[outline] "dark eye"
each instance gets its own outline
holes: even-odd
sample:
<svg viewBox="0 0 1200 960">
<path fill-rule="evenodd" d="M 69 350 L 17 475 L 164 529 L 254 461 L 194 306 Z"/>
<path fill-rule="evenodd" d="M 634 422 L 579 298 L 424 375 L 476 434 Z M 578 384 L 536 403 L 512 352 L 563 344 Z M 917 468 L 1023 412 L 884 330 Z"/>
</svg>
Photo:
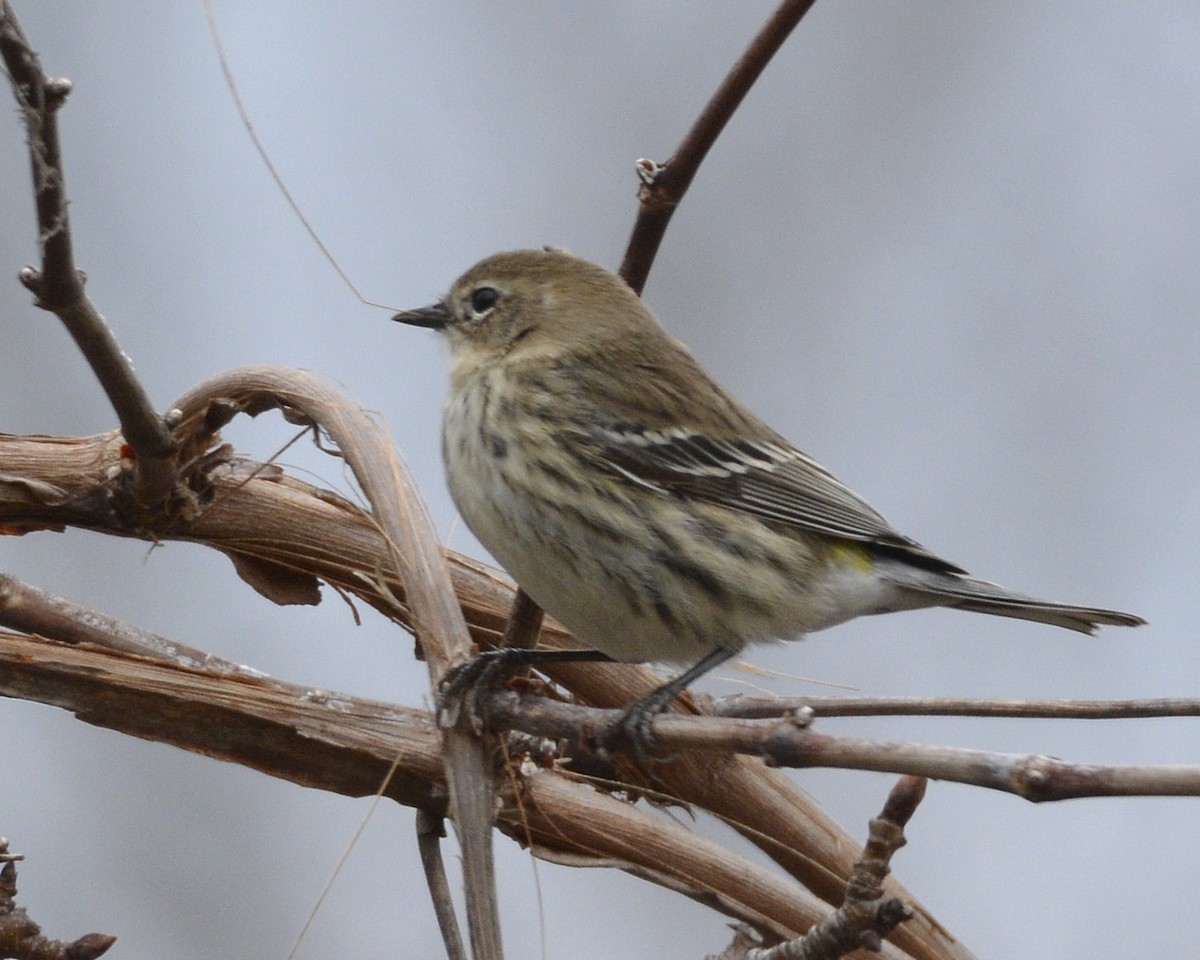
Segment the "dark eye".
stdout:
<svg viewBox="0 0 1200 960">
<path fill-rule="evenodd" d="M 493 288 L 484 286 L 476 289 L 471 293 L 471 307 L 474 312 L 479 315 L 485 314 L 493 308 L 498 300 L 498 292 Z"/>
</svg>

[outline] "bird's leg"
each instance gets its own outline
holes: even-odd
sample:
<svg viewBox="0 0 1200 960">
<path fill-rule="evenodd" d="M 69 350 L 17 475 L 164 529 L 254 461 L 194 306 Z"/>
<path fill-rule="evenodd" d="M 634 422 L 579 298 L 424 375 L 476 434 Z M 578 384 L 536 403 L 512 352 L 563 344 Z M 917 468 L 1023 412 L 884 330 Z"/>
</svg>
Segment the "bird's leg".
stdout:
<svg viewBox="0 0 1200 960">
<path fill-rule="evenodd" d="M 605 741 L 624 740 L 631 746 L 636 763 L 641 769 L 652 776 L 650 751 L 654 745 L 654 738 L 650 726 L 653 718 L 693 682 L 733 657 L 737 651 L 723 648 L 717 648 L 683 673 L 628 706 L 609 728 L 605 737 Z"/>
<path fill-rule="evenodd" d="M 549 663 L 578 662 L 611 662 L 612 658 L 597 650 L 538 650 L 520 647 L 503 647 L 480 652 L 470 659 L 449 669 L 443 677 L 438 699 L 437 714 L 439 724 L 443 723 L 443 717 L 448 716 L 450 724 L 464 695 L 469 691 L 481 689 L 489 685 L 499 676 L 523 667 Z"/>
</svg>

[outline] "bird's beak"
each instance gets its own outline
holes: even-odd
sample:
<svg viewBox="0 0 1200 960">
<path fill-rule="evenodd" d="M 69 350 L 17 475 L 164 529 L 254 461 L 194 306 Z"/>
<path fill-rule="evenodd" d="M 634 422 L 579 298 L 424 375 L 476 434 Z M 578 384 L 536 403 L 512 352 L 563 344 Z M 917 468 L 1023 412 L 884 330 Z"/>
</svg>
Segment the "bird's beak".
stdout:
<svg viewBox="0 0 1200 960">
<path fill-rule="evenodd" d="M 393 316 L 393 320 L 406 324 L 438 330 L 444 330 L 451 318 L 450 313 L 445 304 L 440 301 L 429 306 L 403 311 Z"/>
</svg>

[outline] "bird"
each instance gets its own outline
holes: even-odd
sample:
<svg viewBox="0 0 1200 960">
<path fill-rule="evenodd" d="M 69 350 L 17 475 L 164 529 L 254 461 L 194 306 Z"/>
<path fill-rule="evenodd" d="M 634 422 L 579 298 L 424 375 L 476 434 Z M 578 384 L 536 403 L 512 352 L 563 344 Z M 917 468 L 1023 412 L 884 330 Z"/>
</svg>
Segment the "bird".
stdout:
<svg viewBox="0 0 1200 960">
<path fill-rule="evenodd" d="M 945 607 L 1049 624 L 1091 635 L 1102 625 L 1137 626 L 1146 621 L 1126 612 L 1040 600 L 972 576 L 900 532 L 824 467 L 763 422 L 712 377 L 685 346 L 667 332 L 623 278 L 587 260 L 550 248 L 496 253 L 468 269 L 435 304 L 395 314 L 395 321 L 440 331 L 449 346 L 450 386 L 442 423 L 442 451 L 450 495 L 470 531 L 531 598 L 603 659 L 685 665 L 684 671 L 626 710 L 623 727 L 634 734 L 692 682 L 752 644 L 797 638 L 859 617 L 927 607 Z"/>
</svg>

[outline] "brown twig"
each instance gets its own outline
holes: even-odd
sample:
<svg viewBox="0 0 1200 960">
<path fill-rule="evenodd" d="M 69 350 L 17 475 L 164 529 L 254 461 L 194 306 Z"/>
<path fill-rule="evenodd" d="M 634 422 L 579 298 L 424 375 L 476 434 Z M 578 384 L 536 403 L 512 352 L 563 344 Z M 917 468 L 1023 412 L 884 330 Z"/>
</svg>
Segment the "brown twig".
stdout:
<svg viewBox="0 0 1200 960">
<path fill-rule="evenodd" d="M 636 292 L 641 293 L 670 220 L 708 152 L 744 98 L 770 61 L 815 0 L 783 0 L 735 64 L 670 158 L 664 164 L 642 159 L 637 163 L 640 179 L 638 216 L 618 272 Z"/>
<path fill-rule="evenodd" d="M 762 757 L 773 765 L 792 767 L 830 767 L 912 775 L 969 784 L 1014 794 L 1035 802 L 1094 796 L 1200 796 L 1200 766 L 1106 765 L 1073 763 L 1042 756 L 996 753 L 969 749 L 823 735 L 787 722 L 663 714 L 651 721 L 654 741 L 663 752 L 701 751 L 714 754 L 733 752 Z M 494 730 L 516 727 L 527 733 L 571 741 L 586 740 L 611 725 L 619 711 L 589 708 L 511 691 L 493 691 L 482 698 L 485 719 Z"/>
<path fill-rule="evenodd" d="M 949 716 L 995 718 L 1081 719 L 1120 719 L 1200 716 L 1200 698 L 1154 698 L 1138 700 L 1031 700 L 1019 699 L 997 700 L 906 697 L 756 698 L 736 695 L 714 701 L 712 712 L 716 716 L 747 719 L 777 719 L 798 714 L 820 718 L 891 716 Z"/>
<path fill-rule="evenodd" d="M 0 695 L 67 709 L 83 722 L 235 763 L 291 782 L 352 797 L 375 796 L 386 782 L 385 795 L 403 805 L 444 812 L 446 799 L 439 734 L 427 712 L 261 677 L 216 674 L 116 651 L 61 644 L 0 630 Z M 392 771 L 397 755 L 402 762 Z"/>
<path fill-rule="evenodd" d="M 22 29 L 8 0 L 0 0 L 0 51 L 27 131 L 42 261 L 40 271 L 28 266 L 19 273 L 22 283 L 35 295 L 37 305 L 57 315 L 87 360 L 117 414 L 124 435 L 136 457 L 134 490 L 140 502 L 155 503 L 166 498 L 174 488 L 171 431 L 155 410 L 138 379 L 132 365 L 84 289 L 84 276 L 74 263 L 64 171 L 57 126 L 57 112 L 71 91 L 70 80 L 46 76 Z"/>
<path fill-rule="evenodd" d="M 455 912 L 441 850 L 441 841 L 445 836 L 444 817 L 419 808 L 416 815 L 415 823 L 419 854 L 448 960 L 468 960 Z"/>
<path fill-rule="evenodd" d="M 880 816 L 869 821 L 869 836 L 861 857 L 855 864 L 843 904 L 830 916 L 809 930 L 802 938 L 767 949 L 750 949 L 745 960 L 837 960 L 860 948 L 878 953 L 882 942 L 900 923 L 912 918 L 912 913 L 900 899 L 884 895 L 883 882 L 889 873 L 891 858 L 906 842 L 903 830 L 925 794 L 926 780 L 916 777 L 902 777 L 890 792 Z"/>
<path fill-rule="evenodd" d="M 514 593 L 512 604 L 499 647 L 503 649 L 533 649 L 537 647 L 544 618 L 544 610 L 522 589 L 518 586 Z M 526 667 L 515 672 L 513 676 L 530 676 L 531 668 Z"/>
</svg>

